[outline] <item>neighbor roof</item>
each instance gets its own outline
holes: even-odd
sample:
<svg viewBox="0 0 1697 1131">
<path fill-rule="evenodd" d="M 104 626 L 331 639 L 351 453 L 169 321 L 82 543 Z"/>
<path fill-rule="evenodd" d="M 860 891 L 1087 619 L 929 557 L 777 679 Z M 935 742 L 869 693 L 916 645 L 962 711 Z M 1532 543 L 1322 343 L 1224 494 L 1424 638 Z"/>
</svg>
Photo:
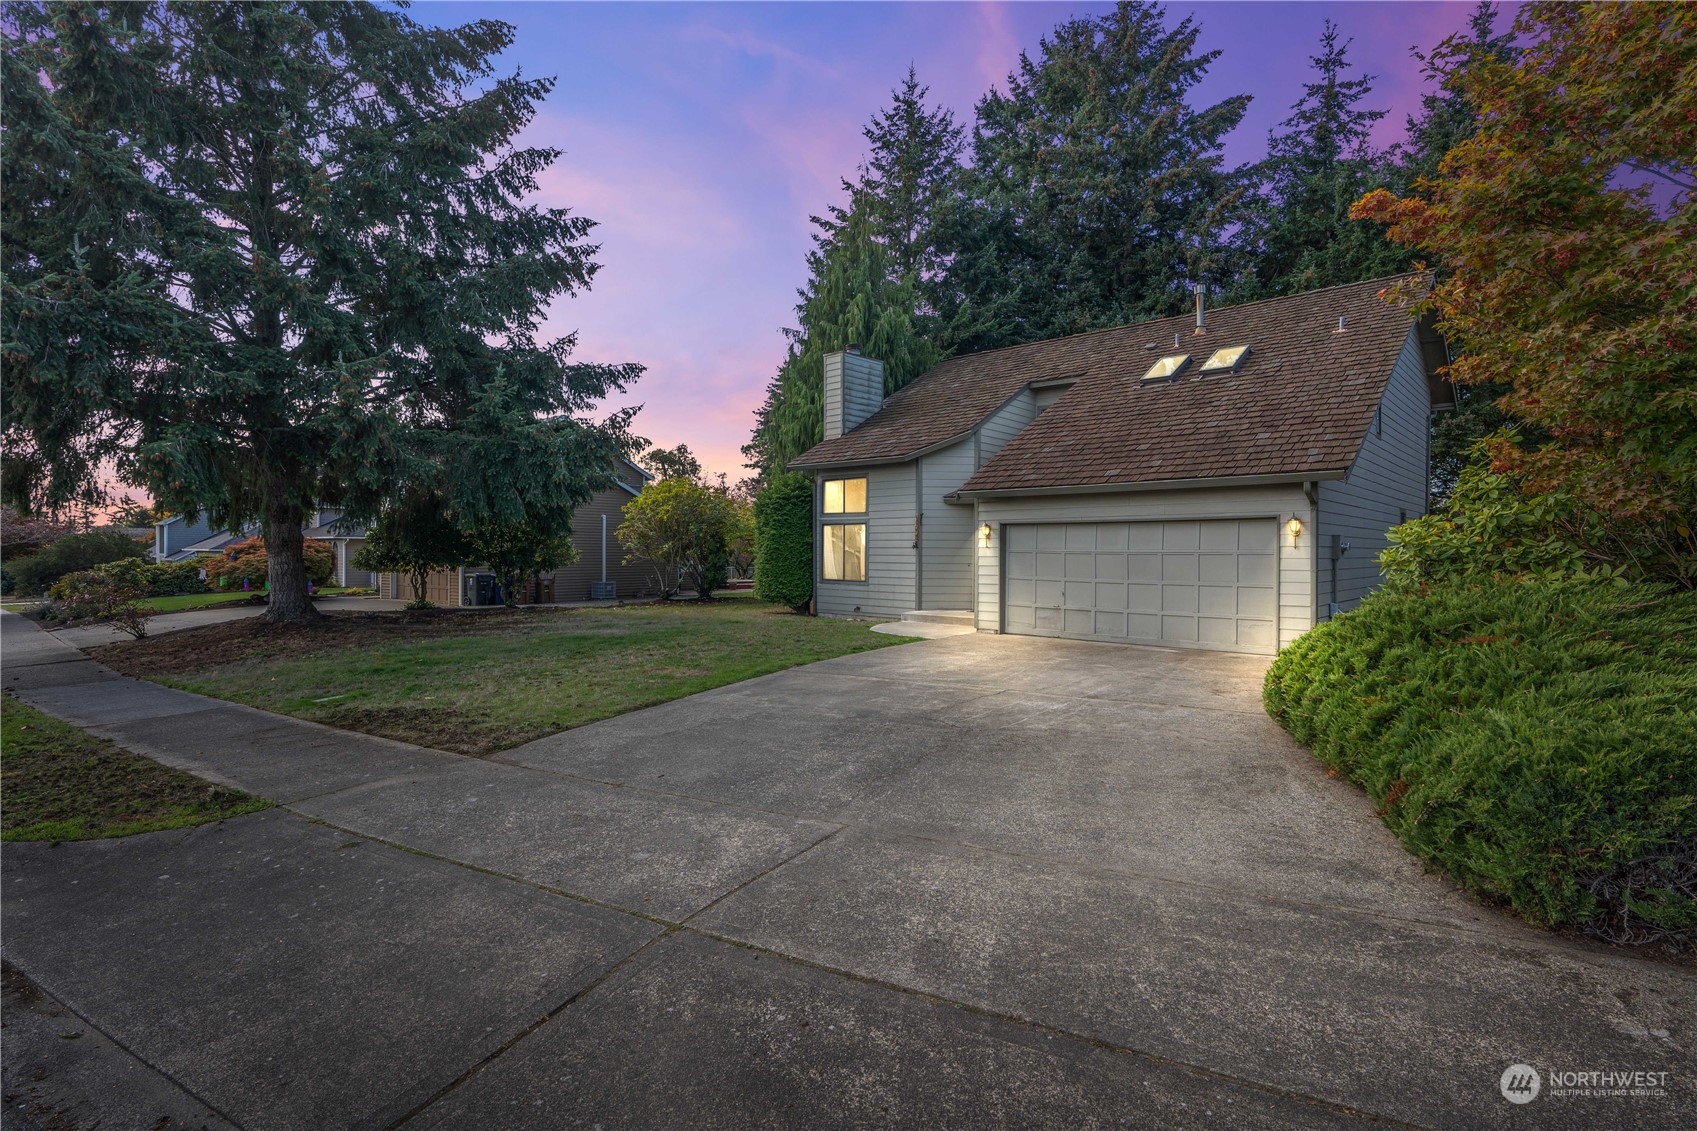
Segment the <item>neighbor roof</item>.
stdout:
<svg viewBox="0 0 1697 1131">
<path fill-rule="evenodd" d="M 1399 276 L 1207 311 L 1204 335 L 1195 335 L 1192 314 L 954 358 L 936 367 L 896 394 L 868 421 L 839 439 L 818 445 L 791 465 L 804 467 L 907 458 L 972 429 L 1022 387 L 1035 382 L 1076 377 L 1070 389 L 972 476 L 962 491 L 998 491 L 1198 479 L 1314 475 L 1346 471 L 1358 450 L 1412 323 L 1410 311 L 1380 296 Z M 1203 373 L 1200 366 L 1215 350 L 1247 345 L 1251 353 L 1234 371 Z M 1141 380 L 1154 361 L 1179 352 L 1193 355 L 1174 380 Z"/>
</svg>

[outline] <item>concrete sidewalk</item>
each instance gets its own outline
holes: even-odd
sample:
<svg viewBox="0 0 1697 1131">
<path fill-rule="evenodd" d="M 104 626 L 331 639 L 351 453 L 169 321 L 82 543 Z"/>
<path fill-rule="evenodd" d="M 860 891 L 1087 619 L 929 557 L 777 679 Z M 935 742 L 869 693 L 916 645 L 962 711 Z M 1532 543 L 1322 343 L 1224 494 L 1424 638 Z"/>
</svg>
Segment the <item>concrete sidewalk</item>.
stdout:
<svg viewBox="0 0 1697 1131">
<path fill-rule="evenodd" d="M 1327 779 L 1257 711 L 1254 660 L 979 637 L 939 640 L 828 661 L 667 704 L 479 760 L 321 727 L 116 676 L 14 616 L 0 618 L 5 686 L 44 710 L 165 761 L 281 801 L 281 808 L 194 830 L 60 846 L 8 844 L 4 855 L 5 952 L 46 1005 L 88 1029 L 91 1053 L 70 1066 L 39 1023 L 7 1045 L 6 1089 L 48 1109 L 98 1112 L 109 1126 L 147 1126 L 168 1108 L 243 1127 L 1027 1127 L 1688 1126 L 1697 1122 L 1693 973 L 1530 930 L 1478 908 L 1410 862 L 1349 787 Z M 1497 1076 L 1518 1059 L 1546 1069 L 1669 1071 L 1665 1096 L 1504 1102 Z"/>
</svg>

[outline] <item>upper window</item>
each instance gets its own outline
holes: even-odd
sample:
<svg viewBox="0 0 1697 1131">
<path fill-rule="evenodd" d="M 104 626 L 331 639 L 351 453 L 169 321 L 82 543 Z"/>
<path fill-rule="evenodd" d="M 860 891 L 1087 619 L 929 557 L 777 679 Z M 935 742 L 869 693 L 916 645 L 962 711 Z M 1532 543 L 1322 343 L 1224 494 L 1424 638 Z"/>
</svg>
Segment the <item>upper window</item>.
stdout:
<svg viewBox="0 0 1697 1131">
<path fill-rule="evenodd" d="M 866 512 L 866 479 L 862 477 L 849 479 L 828 479 L 824 481 L 823 514 L 857 514 Z"/>
<path fill-rule="evenodd" d="M 1191 358 L 1189 354 L 1163 356 L 1144 374 L 1142 380 L 1148 381 L 1176 376 L 1186 365 Z"/>
<path fill-rule="evenodd" d="M 1201 367 L 1202 372 L 1218 372 L 1232 370 L 1240 366 L 1249 353 L 1251 348 L 1247 345 L 1236 347 L 1224 348 L 1214 352 Z"/>
</svg>

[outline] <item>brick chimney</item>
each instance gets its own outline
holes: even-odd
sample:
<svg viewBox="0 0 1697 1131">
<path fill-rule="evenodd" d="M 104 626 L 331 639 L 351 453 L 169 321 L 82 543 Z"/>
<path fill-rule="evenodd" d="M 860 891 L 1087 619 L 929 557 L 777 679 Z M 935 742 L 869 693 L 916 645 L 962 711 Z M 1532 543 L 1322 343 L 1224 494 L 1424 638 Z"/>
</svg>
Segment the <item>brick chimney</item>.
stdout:
<svg viewBox="0 0 1697 1131">
<path fill-rule="evenodd" d="M 884 379 L 882 362 L 862 355 L 857 345 L 850 344 L 846 350 L 825 355 L 823 394 L 825 440 L 834 439 L 853 429 L 877 411 L 883 400 Z"/>
</svg>

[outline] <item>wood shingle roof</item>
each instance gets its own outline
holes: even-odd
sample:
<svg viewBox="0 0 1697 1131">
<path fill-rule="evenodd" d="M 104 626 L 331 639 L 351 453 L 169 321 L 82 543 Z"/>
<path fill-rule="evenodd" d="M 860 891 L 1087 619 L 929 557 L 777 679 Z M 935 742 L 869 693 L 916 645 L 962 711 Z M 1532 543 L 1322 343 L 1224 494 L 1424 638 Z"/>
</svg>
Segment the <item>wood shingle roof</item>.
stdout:
<svg viewBox="0 0 1697 1131">
<path fill-rule="evenodd" d="M 1195 335 L 1193 314 L 948 359 L 890 397 L 875 415 L 843 437 L 823 442 L 790 465 L 799 468 L 906 459 L 971 431 L 1007 400 L 1032 382 L 1078 378 L 1068 391 L 973 475 L 962 491 L 998 491 L 1215 478 L 1318 475 L 1344 472 L 1354 459 L 1413 323 L 1408 307 L 1387 301 L 1383 293 L 1399 276 L 1207 311 L 1205 334 Z M 1200 368 L 1214 350 L 1249 345 L 1248 358 L 1234 371 L 1204 374 Z M 1192 358 L 1175 379 L 1144 382 L 1142 376 L 1158 358 L 1188 352 Z"/>
</svg>

